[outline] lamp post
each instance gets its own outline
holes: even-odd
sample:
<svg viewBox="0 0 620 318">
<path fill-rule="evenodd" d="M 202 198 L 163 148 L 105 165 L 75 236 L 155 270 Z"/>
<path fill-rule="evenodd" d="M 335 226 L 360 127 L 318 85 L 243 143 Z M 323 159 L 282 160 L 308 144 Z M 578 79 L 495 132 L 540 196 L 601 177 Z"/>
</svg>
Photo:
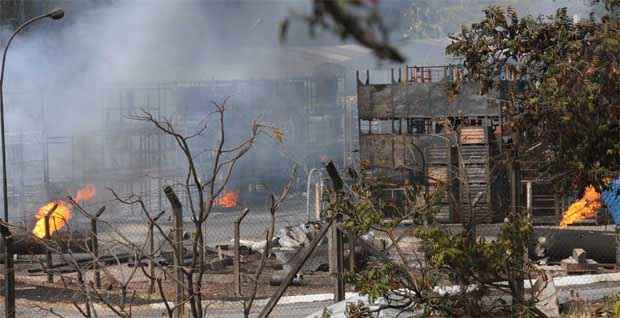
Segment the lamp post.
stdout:
<svg viewBox="0 0 620 318">
<path fill-rule="evenodd" d="M 49 18 L 54 20 L 58 20 L 64 17 L 64 11 L 61 9 L 55 9 L 46 14 L 35 17 L 28 20 L 18 27 L 9 38 L 4 49 L 2 60 L 2 65 L 0 71 L 0 125 L 2 162 L 3 188 L 3 204 L 4 212 L 3 223 L 0 227 L 0 231 L 4 240 L 5 256 L 5 318 L 15 318 L 15 282 L 13 258 L 12 238 L 8 226 L 8 186 L 7 175 L 6 152 L 6 147 L 3 92 L 4 78 L 4 72 L 6 64 L 6 58 L 8 49 L 12 41 L 17 34 L 30 24 L 42 19 Z"/>
</svg>

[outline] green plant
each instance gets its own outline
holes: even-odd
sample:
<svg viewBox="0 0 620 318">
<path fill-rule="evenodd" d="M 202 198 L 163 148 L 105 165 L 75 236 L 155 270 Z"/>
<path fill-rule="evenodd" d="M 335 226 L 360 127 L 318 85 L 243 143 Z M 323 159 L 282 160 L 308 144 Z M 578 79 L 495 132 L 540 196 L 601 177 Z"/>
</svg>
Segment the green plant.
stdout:
<svg viewBox="0 0 620 318">
<path fill-rule="evenodd" d="M 620 170 L 620 141 L 617 137 L 620 133 L 620 96 L 617 92 L 620 87 L 620 21 L 613 13 L 620 8 L 619 2 L 615 0 L 599 1 L 605 4 L 602 17 L 575 21 L 564 7 L 548 17 L 519 16 L 515 10 L 492 6 L 485 10 L 485 17 L 481 22 L 462 27 L 460 32 L 452 36 L 453 43 L 447 47 L 447 53 L 461 59 L 466 72 L 462 80 L 455 81 L 455 90 L 466 80 L 478 83 L 482 92 L 498 96 L 505 102 L 503 112 L 509 130 L 513 132 L 513 146 L 522 164 L 532 163 L 541 176 L 549 179 L 562 190 L 581 189 L 590 184 L 603 187 L 607 177 Z"/>
<path fill-rule="evenodd" d="M 426 191 L 422 185 L 408 184 L 404 186 L 404 200 L 397 208 L 380 196 L 383 190 L 394 186 L 387 178 L 362 170 L 352 175 L 352 181 L 347 191 L 330 191 L 327 212 L 331 215 L 338 213 L 346 215 L 345 228 L 349 233 L 362 234 L 368 231 L 378 232 L 387 237 L 389 247 L 378 254 L 376 261 L 370 261 L 367 266 L 347 275 L 347 281 L 360 292 L 369 296 L 371 301 L 383 300 L 379 310 L 390 308 L 427 315 L 457 316 L 487 316 L 500 313 L 507 314 L 519 310 L 525 313 L 535 311 L 536 295 L 531 295 L 526 302 L 517 284 L 525 278 L 536 276 L 535 269 L 523 261 L 523 252 L 527 246 L 527 241 L 532 229 L 529 218 L 514 218 L 515 222 L 502 225 L 498 238 L 493 241 L 473 237 L 466 231 L 450 231 L 439 223 L 435 217 L 442 200 L 445 196 L 446 186 L 440 184 L 435 191 Z M 408 237 L 417 239 L 421 252 L 413 261 L 403 249 L 400 242 Z M 517 306 L 505 303 L 498 295 L 509 295 L 521 301 L 516 302 Z M 389 219 L 384 215 L 388 205 L 391 212 Z"/>
</svg>

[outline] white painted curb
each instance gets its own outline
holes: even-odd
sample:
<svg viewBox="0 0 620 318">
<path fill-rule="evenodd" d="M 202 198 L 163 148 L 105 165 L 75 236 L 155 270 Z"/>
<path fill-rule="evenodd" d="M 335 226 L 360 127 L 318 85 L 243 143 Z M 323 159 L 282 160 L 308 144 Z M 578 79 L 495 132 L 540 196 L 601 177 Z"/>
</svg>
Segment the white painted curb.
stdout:
<svg viewBox="0 0 620 318">
<path fill-rule="evenodd" d="M 620 273 L 610 273 L 608 274 L 602 274 L 582 275 L 557 277 L 553 278 L 554 284 L 556 288 L 569 287 L 587 285 L 605 282 L 616 282 L 620 281 Z M 334 297 L 334 293 L 324 293 L 320 294 L 301 295 L 281 297 L 277 305 L 305 303 L 333 301 Z M 212 300 L 210 301 L 203 301 L 203 305 L 241 306 L 241 301 L 224 301 Z M 447 287 L 439 288 L 439 292 L 447 293 L 454 292 L 458 292 L 459 286 L 449 286 Z M 264 306 L 270 299 L 259 299 L 254 302 L 255 306 Z M 149 305 L 154 309 L 165 309 L 164 302 Z M 344 295 L 346 299 L 359 296 L 358 293 L 349 292 Z M 525 287 L 530 288 L 530 281 L 525 281 Z M 170 307 L 174 307 L 174 303 L 169 302 Z"/>
<path fill-rule="evenodd" d="M 334 301 L 334 293 L 325 293 L 323 294 L 313 294 L 305 295 L 287 296 L 283 297 L 278 301 L 278 305 L 292 304 L 307 303 L 319 302 Z M 224 301 L 212 300 L 210 301 L 202 301 L 203 305 L 212 305 L 233 306 L 237 306 L 241 305 L 241 301 Z M 266 305 L 269 299 L 259 299 L 254 302 L 254 306 L 262 306 Z M 166 309 L 165 305 L 162 301 L 162 303 L 156 303 L 149 305 L 154 309 Z M 351 297 L 358 296 L 358 293 L 347 292 L 344 297 L 348 299 Z M 174 307 L 174 303 L 168 301 L 168 303 L 171 308 Z"/>
</svg>

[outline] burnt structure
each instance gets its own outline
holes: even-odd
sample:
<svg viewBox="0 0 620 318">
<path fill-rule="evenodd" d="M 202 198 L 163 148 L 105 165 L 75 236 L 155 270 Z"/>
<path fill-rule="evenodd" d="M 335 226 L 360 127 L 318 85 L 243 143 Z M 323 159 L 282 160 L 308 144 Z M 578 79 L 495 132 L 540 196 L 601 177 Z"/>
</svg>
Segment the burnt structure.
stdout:
<svg viewBox="0 0 620 318">
<path fill-rule="evenodd" d="M 492 211 L 502 211 L 506 208 L 508 195 L 504 170 L 495 163 L 494 156 L 500 152 L 504 143 L 501 132 L 501 116 L 497 100 L 477 94 L 475 86 L 467 86 L 461 94 L 452 98 L 448 96 L 446 86 L 450 80 L 459 75 L 459 68 L 455 66 L 432 66 L 428 67 L 406 66 L 398 71 L 390 70 L 391 82 L 386 84 L 371 84 L 368 70 L 364 82 L 357 76 L 360 158 L 363 164 L 377 172 L 390 176 L 397 186 L 389 191 L 394 200 L 407 182 L 424 184 L 432 190 L 440 181 L 448 186 L 451 196 L 458 200 L 445 200 L 439 218 L 445 222 L 461 222 L 488 223 L 503 220 L 503 215 Z M 448 133 L 456 130 L 458 134 Z"/>
<path fill-rule="evenodd" d="M 210 102 L 227 100 L 228 110 L 226 114 L 227 137 L 233 145 L 235 140 L 240 140 L 246 136 L 252 120 L 256 119 L 282 129 L 285 135 L 282 144 L 268 138 L 258 139 L 258 144 L 240 160 L 229 186 L 239 191 L 242 199 L 264 198 L 265 193 L 279 188 L 285 184 L 290 176 L 291 169 L 294 164 L 301 164 L 311 168 L 321 165 L 321 159 L 326 157 L 339 162 L 343 162 L 343 149 L 345 141 L 343 134 L 343 117 L 345 113 L 341 99 L 343 78 L 332 74 L 282 79 L 211 81 L 177 87 L 176 91 L 183 125 L 189 129 L 196 126 L 196 120 L 203 118 Z M 208 163 L 208 155 L 200 159 Z"/>
<path fill-rule="evenodd" d="M 38 207 L 50 200 L 62 199 L 87 184 L 94 184 L 98 190 L 96 199 L 86 205 L 105 204 L 114 211 L 113 200 L 104 188 L 109 187 L 120 193 L 135 193 L 141 196 L 150 210 L 161 210 L 164 204 L 161 192 L 162 185 L 183 182 L 186 169 L 185 163 L 172 138 L 164 134 L 150 123 L 129 119 L 143 110 L 152 113 L 154 117 L 172 119 L 177 130 L 191 135 L 212 109 L 211 101 L 220 102 L 229 97 L 225 115 L 226 137 L 231 144 L 248 136 L 251 121 L 257 119 L 282 129 L 285 135 L 283 145 L 267 138 L 260 138 L 257 145 L 239 161 L 230 183 L 230 190 L 239 191 L 241 200 L 264 199 L 266 193 L 278 188 L 288 180 L 293 164 L 303 164 L 312 167 L 320 166 L 323 156 L 342 163 L 345 140 L 343 132 L 343 72 L 338 66 L 326 66 L 317 69 L 312 76 L 292 78 L 188 82 L 146 83 L 120 83 L 100 85 L 90 92 L 95 102 L 89 112 L 96 115 L 89 119 L 89 129 L 81 129 L 80 135 L 53 132 L 43 123 L 48 122 L 52 125 L 62 119 L 43 103 L 45 98 L 34 92 L 7 91 L 7 100 L 17 109 L 27 109 L 26 120 L 41 124 L 31 131 L 21 131 L 22 124 L 9 128 L 7 151 L 10 167 L 9 201 L 16 217 L 15 222 L 23 222 L 24 227 L 31 228 Z M 192 147 L 197 153 L 197 164 L 206 167 L 210 161 L 209 153 L 202 151 L 214 142 L 213 138 L 193 138 Z M 122 207 L 127 218 L 140 217 L 142 212 L 136 207 Z M 74 217 L 79 218 L 79 213 L 74 213 Z"/>
<path fill-rule="evenodd" d="M 178 88 L 177 92 L 185 124 L 189 127 L 196 124 L 191 121 L 203 118 L 210 101 L 221 101 L 228 97 L 227 130 L 230 140 L 239 140 L 246 135 L 252 120 L 257 119 L 283 129 L 285 137 L 282 146 L 271 140 L 264 139 L 241 160 L 233 178 L 231 186 L 241 191 L 242 195 L 279 188 L 288 180 L 291 168 L 295 162 L 311 167 L 320 165 L 321 157 L 327 157 L 342 162 L 343 138 L 333 137 L 342 135 L 342 126 L 343 110 L 340 106 L 338 86 L 340 79 L 336 77 L 313 77 L 289 79 L 220 81 L 205 82 Z"/>
</svg>

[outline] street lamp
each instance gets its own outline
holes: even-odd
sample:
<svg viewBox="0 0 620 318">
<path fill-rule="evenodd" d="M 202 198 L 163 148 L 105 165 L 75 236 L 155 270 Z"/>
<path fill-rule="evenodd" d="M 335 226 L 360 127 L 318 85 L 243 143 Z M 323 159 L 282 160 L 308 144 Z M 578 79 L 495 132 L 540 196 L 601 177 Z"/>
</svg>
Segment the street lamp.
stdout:
<svg viewBox="0 0 620 318">
<path fill-rule="evenodd" d="M 35 17 L 28 20 L 15 30 L 8 40 L 3 52 L 2 65 L 0 71 L 0 125 L 2 162 L 3 188 L 3 202 L 4 214 L 3 223 L 0 227 L 0 231 L 4 241 L 5 253 L 5 317 L 10 318 L 15 318 L 15 282 L 13 258 L 12 239 L 8 227 L 8 190 L 5 136 L 4 103 L 3 98 L 4 72 L 6 64 L 6 58 L 8 49 L 15 36 L 27 26 L 36 21 L 47 18 L 58 20 L 64 17 L 64 11 L 61 9 L 55 9 L 46 14 Z"/>
</svg>

